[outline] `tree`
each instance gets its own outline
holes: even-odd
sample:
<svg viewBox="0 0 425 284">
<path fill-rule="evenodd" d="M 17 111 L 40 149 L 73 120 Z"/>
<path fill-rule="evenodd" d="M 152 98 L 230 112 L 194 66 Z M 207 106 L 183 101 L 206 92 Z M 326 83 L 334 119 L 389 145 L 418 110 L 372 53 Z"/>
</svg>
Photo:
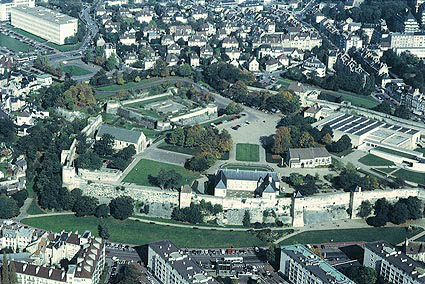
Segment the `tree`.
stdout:
<svg viewBox="0 0 425 284">
<path fill-rule="evenodd" d="M 163 189 L 172 189 L 170 188 L 176 189 L 181 187 L 183 178 L 182 179 L 182 175 L 178 173 L 174 170 L 168 170 L 161 169 L 158 174 L 156 178 L 156 182 L 159 187 Z"/>
<path fill-rule="evenodd" d="M 16 135 L 16 127 L 12 120 L 11 120 L 8 118 L 0 118 L 0 143 L 3 142 L 8 143 L 12 143 L 15 141 L 16 141 L 17 136 Z"/>
<path fill-rule="evenodd" d="M 373 207 L 371 203 L 367 200 L 364 201 L 363 200 L 360 206 L 359 211 L 357 215 L 362 218 L 366 218 L 367 217 L 372 213 Z"/>
<path fill-rule="evenodd" d="M 110 213 L 113 217 L 120 220 L 124 220 L 131 216 L 133 214 L 134 208 L 134 201 L 131 197 L 125 196 L 121 197 L 118 197 L 112 200 L 111 201 L 109 205 Z"/>
<path fill-rule="evenodd" d="M 342 271 L 348 278 L 352 280 L 357 284 L 375 284 L 377 281 L 377 272 L 372 268 L 361 266 L 349 266 L 342 270 Z"/>
<path fill-rule="evenodd" d="M 116 66 L 118 62 L 116 57 L 115 53 L 112 53 L 106 61 L 105 65 L 106 69 L 110 71 L 114 69 Z"/>
<path fill-rule="evenodd" d="M 3 283 L 9 283 L 9 274 L 8 261 L 7 254 L 5 253 L 3 253 L 2 268 L 2 275 L 1 279 Z"/>
<path fill-rule="evenodd" d="M 390 103 L 386 101 L 384 101 L 372 109 L 374 110 L 383 113 L 392 115 L 392 109 Z"/>
<path fill-rule="evenodd" d="M 314 138 L 307 132 L 303 132 L 299 140 L 299 146 L 302 148 L 309 148 L 314 146 L 315 144 Z"/>
<path fill-rule="evenodd" d="M 22 207 L 23 206 L 25 201 L 28 197 L 28 195 L 29 195 L 27 190 L 20 190 L 18 191 L 12 195 L 12 197 L 17 203 L 18 207 Z"/>
<path fill-rule="evenodd" d="M 109 206 L 105 204 L 101 204 L 97 206 L 95 212 L 95 216 L 98 218 L 104 218 L 108 217 L 109 213 Z"/>
<path fill-rule="evenodd" d="M 14 199 L 10 198 L 3 194 L 1 195 L 0 196 L 0 219 L 10 219 L 19 215 L 19 208 L 16 201 Z"/>
<path fill-rule="evenodd" d="M 243 107 L 239 104 L 232 102 L 228 104 L 225 109 L 225 113 L 229 115 L 238 114 L 242 112 L 243 111 Z"/>
<path fill-rule="evenodd" d="M 247 210 L 245 210 L 245 211 L 242 223 L 244 227 L 250 227 L 251 225 L 251 219 L 250 212 Z"/>
<path fill-rule="evenodd" d="M 78 83 L 69 87 L 62 95 L 63 99 L 63 104 L 67 109 L 72 110 L 76 107 L 81 108 L 94 105 L 96 101 L 94 94 L 93 89 L 89 84 L 83 83 Z"/>
<path fill-rule="evenodd" d="M 272 150 L 275 153 L 282 154 L 286 152 L 291 146 L 291 131 L 289 127 L 281 127 L 277 128 L 276 133 L 274 136 L 274 142 Z"/>
<path fill-rule="evenodd" d="M 16 271 L 16 267 L 14 261 L 11 261 L 9 267 L 9 284 L 18 284 L 17 276 Z"/>
<path fill-rule="evenodd" d="M 376 201 L 374 207 L 375 216 L 367 218 L 368 225 L 369 224 L 376 227 L 380 227 L 385 226 L 388 221 L 389 221 L 388 216 L 392 206 L 391 205 L 385 198 L 381 198 Z"/>
<path fill-rule="evenodd" d="M 332 136 L 328 133 L 327 133 L 322 137 L 321 142 L 322 143 L 326 145 L 328 145 L 332 143 Z"/>
<path fill-rule="evenodd" d="M 410 110 L 404 105 L 399 105 L 401 106 L 397 106 L 394 112 L 394 115 L 401 118 L 405 119 L 409 119 L 410 117 Z"/>
<path fill-rule="evenodd" d="M 193 72 L 193 71 L 190 65 L 188 64 L 183 64 L 179 66 L 177 72 L 179 76 L 184 77 L 188 77 L 192 76 Z"/>
<path fill-rule="evenodd" d="M 396 202 L 389 213 L 389 219 L 392 223 L 397 224 L 402 224 L 406 222 L 409 216 L 409 212 L 408 208 L 406 204 L 402 202 Z"/>
<path fill-rule="evenodd" d="M 352 148 L 352 146 L 351 139 L 347 136 L 349 135 L 343 135 L 339 140 L 328 145 L 327 146 L 326 148 L 331 152 L 336 153 L 340 153 L 347 150 Z"/>
<path fill-rule="evenodd" d="M 181 127 L 177 127 L 175 130 L 170 133 L 167 137 L 167 143 L 174 145 L 183 146 L 185 142 L 185 132 L 183 128 Z"/>
<path fill-rule="evenodd" d="M 102 239 L 107 240 L 110 238 L 109 230 L 106 224 L 99 224 L 98 227 L 98 231 L 99 235 Z"/>
<path fill-rule="evenodd" d="M 73 212 L 75 212 L 77 217 L 88 216 L 94 215 L 98 204 L 98 200 L 96 198 L 87 196 L 81 196 L 74 205 L 73 210 Z"/>
<path fill-rule="evenodd" d="M 406 204 L 409 214 L 408 219 L 414 220 L 419 219 L 423 217 L 423 209 L 422 211 L 423 206 L 422 202 L 419 198 L 411 196 L 406 199 L 405 198 L 401 198 L 398 202 L 402 202 L 402 203 Z"/>
<path fill-rule="evenodd" d="M 75 166 L 78 168 L 93 170 L 97 170 L 101 168 L 103 163 L 98 154 L 94 152 L 89 151 L 79 156 L 75 160 Z"/>
<path fill-rule="evenodd" d="M 121 268 L 117 275 L 111 279 L 111 284 L 136 284 L 140 283 L 140 280 L 142 275 L 141 271 L 137 267 L 132 264 L 129 265 L 121 266 Z"/>
<path fill-rule="evenodd" d="M 113 147 L 114 139 L 112 135 L 108 134 L 104 134 L 100 139 L 95 142 L 94 149 L 95 153 L 96 153 L 100 156 L 109 156 L 113 154 L 114 152 Z"/>
</svg>

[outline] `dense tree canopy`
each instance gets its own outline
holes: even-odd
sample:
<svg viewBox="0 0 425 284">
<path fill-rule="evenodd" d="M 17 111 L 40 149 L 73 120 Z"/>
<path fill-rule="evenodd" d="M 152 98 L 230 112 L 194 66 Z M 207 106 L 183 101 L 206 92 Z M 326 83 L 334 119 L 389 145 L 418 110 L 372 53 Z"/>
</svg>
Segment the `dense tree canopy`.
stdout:
<svg viewBox="0 0 425 284">
<path fill-rule="evenodd" d="M 121 197 L 118 197 L 112 200 L 111 201 L 109 205 L 110 213 L 113 217 L 120 220 L 124 220 L 131 216 L 133 214 L 134 208 L 134 201 L 131 197 L 125 196 Z"/>
<path fill-rule="evenodd" d="M 15 200 L 2 194 L 1 196 L 0 194 L 0 218 L 3 219 L 9 219 L 18 216 L 19 212 L 19 208 Z"/>
</svg>

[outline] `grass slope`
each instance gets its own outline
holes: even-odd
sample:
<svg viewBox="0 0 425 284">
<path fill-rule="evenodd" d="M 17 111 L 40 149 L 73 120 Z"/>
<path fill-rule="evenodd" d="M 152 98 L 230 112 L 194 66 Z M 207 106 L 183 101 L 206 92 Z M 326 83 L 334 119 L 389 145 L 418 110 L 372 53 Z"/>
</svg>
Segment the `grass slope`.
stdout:
<svg viewBox="0 0 425 284">
<path fill-rule="evenodd" d="M 369 154 L 359 159 L 359 162 L 365 165 L 370 166 L 393 166 L 394 164 L 393 162 L 377 156 L 372 154 Z"/>
<path fill-rule="evenodd" d="M 124 179 L 123 182 L 133 183 L 138 185 L 149 186 L 153 186 L 149 181 L 149 176 L 157 177 L 161 169 L 170 170 L 174 170 L 179 173 L 183 176 L 183 182 L 187 184 L 191 184 L 195 179 L 199 178 L 199 174 L 187 170 L 182 167 L 165 163 L 158 162 L 152 160 L 142 159 L 129 173 Z"/>
<path fill-rule="evenodd" d="M 404 169 L 400 169 L 397 171 L 392 173 L 392 175 L 400 178 L 407 181 L 413 182 L 419 184 L 425 184 L 425 174 L 411 171 Z"/>
<path fill-rule="evenodd" d="M 70 75 L 72 76 L 81 76 L 90 74 L 91 72 L 85 69 L 75 65 L 67 65 L 63 67 L 63 71 L 66 73 L 72 74 Z"/>
<path fill-rule="evenodd" d="M 254 235 L 248 232 L 217 231 L 213 230 L 207 231 L 198 229 L 171 227 L 172 226 L 150 224 L 129 220 L 121 221 L 109 217 L 105 221 L 109 229 L 110 236 L 110 241 L 117 242 L 140 245 L 159 240 L 168 239 L 174 242 L 178 247 L 203 248 L 207 248 L 220 247 L 224 248 L 233 247 L 243 247 L 262 246 L 267 244 L 260 240 Z M 72 215 L 64 215 L 62 216 L 53 216 L 38 218 L 28 218 L 23 220 L 22 223 L 49 231 L 59 232 L 63 230 L 68 231 L 77 231 L 81 233 L 87 230 L 91 231 L 94 235 L 98 236 L 98 226 L 100 219 L 93 217 L 76 217 Z"/>
<path fill-rule="evenodd" d="M 6 35 L 0 33 L 0 46 L 6 47 L 8 49 L 15 52 L 21 52 L 25 53 L 30 51 L 33 50 L 33 47 L 20 41 Z"/>
</svg>

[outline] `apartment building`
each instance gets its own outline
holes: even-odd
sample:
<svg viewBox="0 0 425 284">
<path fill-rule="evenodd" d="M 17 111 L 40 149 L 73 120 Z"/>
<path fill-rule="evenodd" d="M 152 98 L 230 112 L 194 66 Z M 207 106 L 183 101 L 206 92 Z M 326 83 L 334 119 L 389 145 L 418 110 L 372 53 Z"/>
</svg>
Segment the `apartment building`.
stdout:
<svg viewBox="0 0 425 284">
<path fill-rule="evenodd" d="M 78 29 L 78 19 L 60 13 L 40 6 L 34 7 L 27 7 L 19 6 L 11 9 L 11 22 L 12 26 L 16 27 L 40 37 L 59 45 L 65 44 L 65 39 L 75 35 Z"/>
<path fill-rule="evenodd" d="M 148 267 L 156 279 L 162 284 L 173 284 L 177 283 L 182 284 L 196 284 L 200 283 L 207 284 L 217 284 L 219 283 L 210 276 L 198 265 L 196 261 L 186 255 L 171 242 L 164 240 L 165 241 L 160 241 L 149 244 L 148 249 Z"/>
<path fill-rule="evenodd" d="M 421 284 L 425 283 L 425 265 L 419 263 L 400 251 L 397 251 L 393 245 L 382 241 L 375 242 L 366 244 L 365 248 L 363 265 L 375 269 L 379 275 L 381 277 L 386 281 L 393 284 L 403 284 L 407 283 L 412 284 Z"/>
<path fill-rule="evenodd" d="M 390 38 L 390 47 L 395 50 L 398 54 L 407 51 L 414 55 L 418 56 L 420 58 L 425 58 L 425 33 L 391 33 Z"/>
<path fill-rule="evenodd" d="M 5 21 L 9 21 L 11 12 L 10 11 L 12 8 L 20 6 L 31 7 L 35 7 L 35 0 L 10 0 L 8 1 L 0 1 L 0 21 L 4 22 Z"/>
<path fill-rule="evenodd" d="M 355 282 L 351 280 L 344 275 L 324 260 L 322 259 L 311 251 L 304 245 L 292 245 L 281 247 L 281 251 L 280 272 L 286 276 L 291 283 L 296 284 L 314 283 L 319 284 L 337 283 L 340 284 L 355 284 Z"/>
</svg>

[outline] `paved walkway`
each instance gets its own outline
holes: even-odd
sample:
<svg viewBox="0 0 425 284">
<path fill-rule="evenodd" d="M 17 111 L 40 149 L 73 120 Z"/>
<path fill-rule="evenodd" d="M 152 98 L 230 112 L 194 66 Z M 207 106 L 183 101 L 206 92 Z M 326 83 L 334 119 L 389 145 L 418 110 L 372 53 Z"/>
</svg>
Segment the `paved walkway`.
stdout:
<svg viewBox="0 0 425 284">
<path fill-rule="evenodd" d="M 27 212 L 30 206 L 33 201 L 33 198 L 27 198 L 24 203 L 24 204 L 20 209 L 20 213 L 16 218 L 17 221 L 20 221 L 25 218 L 28 217 L 28 213 Z"/>
</svg>

